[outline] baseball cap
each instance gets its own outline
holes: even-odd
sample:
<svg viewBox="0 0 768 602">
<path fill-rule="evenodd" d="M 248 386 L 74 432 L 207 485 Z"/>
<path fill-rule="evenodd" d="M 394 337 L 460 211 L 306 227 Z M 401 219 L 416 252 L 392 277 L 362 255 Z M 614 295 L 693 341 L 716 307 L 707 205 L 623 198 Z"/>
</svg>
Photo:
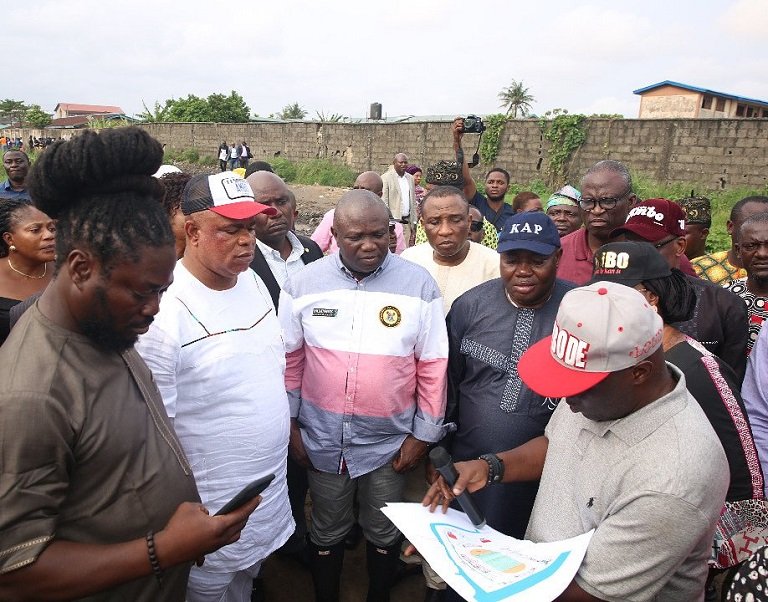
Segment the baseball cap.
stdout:
<svg viewBox="0 0 768 602">
<path fill-rule="evenodd" d="M 520 358 L 518 372 L 522 380 L 530 389 L 543 396 L 558 398 L 577 395 L 600 383 L 612 373 L 631 367 L 653 354 L 662 343 L 663 322 L 641 293 L 634 289 L 617 283 L 600 281 L 570 291 L 564 296 L 560 304 L 551 335 L 530 347 Z"/>
<path fill-rule="evenodd" d="M 515 250 L 525 250 L 544 255 L 551 255 L 561 246 L 559 233 L 554 223 L 549 216 L 542 212 L 523 212 L 508 218 L 500 234 L 497 249 L 499 253 Z"/>
<path fill-rule="evenodd" d="M 646 242 L 628 241 L 611 243 L 601 246 L 595 253 L 594 258 L 592 282 L 599 281 L 609 281 L 633 287 L 646 280 L 667 277 L 671 276 L 671 270 L 668 263 L 654 246 Z"/>
<path fill-rule="evenodd" d="M 188 215 L 205 210 L 210 210 L 229 219 L 247 219 L 261 213 L 268 215 L 276 215 L 277 209 L 256 202 L 250 185 L 241 177 L 229 171 L 225 171 L 214 175 L 197 175 L 192 177 L 185 187 L 182 197 L 181 208 L 184 215 Z"/>
<path fill-rule="evenodd" d="M 613 230 L 609 236 L 614 237 L 627 233 L 632 233 L 650 242 L 656 242 L 668 236 L 685 236 L 685 214 L 679 204 L 667 199 L 658 198 L 647 200 L 633 207 L 630 211 L 624 225 Z"/>
</svg>

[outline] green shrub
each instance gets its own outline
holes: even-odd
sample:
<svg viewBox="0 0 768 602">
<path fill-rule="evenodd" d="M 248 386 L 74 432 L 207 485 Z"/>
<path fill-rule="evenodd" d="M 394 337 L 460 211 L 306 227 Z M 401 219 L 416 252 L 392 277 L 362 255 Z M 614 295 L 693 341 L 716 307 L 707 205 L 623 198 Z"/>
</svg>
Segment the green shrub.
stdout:
<svg viewBox="0 0 768 602">
<path fill-rule="evenodd" d="M 295 164 L 284 158 L 280 157 L 276 157 L 269 163 L 272 165 L 274 172 L 287 182 L 295 182 L 297 175 L 297 168 Z"/>
<path fill-rule="evenodd" d="M 357 175 L 358 174 L 347 165 L 321 159 L 317 159 L 304 162 L 298 164 L 297 169 L 296 182 L 310 185 L 314 184 L 340 187 L 347 186 L 352 186 Z"/>
<path fill-rule="evenodd" d="M 194 163 L 199 163 L 200 159 L 199 152 L 195 149 L 186 149 L 180 153 L 180 159 L 185 162 Z"/>
</svg>

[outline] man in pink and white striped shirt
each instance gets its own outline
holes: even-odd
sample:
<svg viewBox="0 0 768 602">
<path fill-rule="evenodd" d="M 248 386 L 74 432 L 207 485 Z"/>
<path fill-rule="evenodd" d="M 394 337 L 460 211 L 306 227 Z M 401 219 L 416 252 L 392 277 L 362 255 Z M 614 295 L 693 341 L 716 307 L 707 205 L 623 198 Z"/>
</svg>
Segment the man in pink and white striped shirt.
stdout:
<svg viewBox="0 0 768 602">
<path fill-rule="evenodd" d="M 340 252 L 312 263 L 288 280 L 280 297 L 280 319 L 287 352 L 286 387 L 291 405 L 292 422 L 290 452 L 297 461 L 311 468 L 309 482 L 313 505 L 310 535 L 311 565 L 317 601 L 337 600 L 345 536 L 354 523 L 353 500 L 356 490 L 360 508 L 359 520 L 368 543 L 369 601 L 386 601 L 398 560 L 400 533 L 379 509 L 387 502 L 401 501 L 405 475 L 426 453 L 428 444 L 438 442 L 444 434 L 448 342 L 439 290 L 427 271 L 388 252 L 388 211 L 379 198 L 368 190 L 353 190 L 344 195 L 336 208 L 333 230 Z"/>
</svg>

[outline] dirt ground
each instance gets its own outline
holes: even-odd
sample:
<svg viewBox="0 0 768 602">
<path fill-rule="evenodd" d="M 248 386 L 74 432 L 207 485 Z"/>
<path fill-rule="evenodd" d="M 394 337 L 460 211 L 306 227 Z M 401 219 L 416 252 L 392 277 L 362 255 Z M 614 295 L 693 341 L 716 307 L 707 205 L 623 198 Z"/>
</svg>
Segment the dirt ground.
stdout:
<svg viewBox="0 0 768 602">
<path fill-rule="evenodd" d="M 334 207 L 342 195 L 350 189 L 324 186 L 292 184 L 287 185 L 294 193 L 297 200 L 297 208 L 299 212 L 295 228 L 299 234 L 310 235 L 328 210 Z"/>
</svg>

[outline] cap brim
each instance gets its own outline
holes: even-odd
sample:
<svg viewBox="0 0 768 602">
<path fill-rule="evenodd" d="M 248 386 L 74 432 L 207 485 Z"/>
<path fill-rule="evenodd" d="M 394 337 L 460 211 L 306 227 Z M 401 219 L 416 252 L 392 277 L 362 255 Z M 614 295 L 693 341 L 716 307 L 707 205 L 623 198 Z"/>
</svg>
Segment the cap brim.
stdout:
<svg viewBox="0 0 768 602">
<path fill-rule="evenodd" d="M 209 207 L 210 210 L 226 218 L 238 220 L 250 218 L 262 213 L 269 216 L 276 215 L 277 211 L 275 208 L 252 201 L 240 201 L 242 202 L 231 203 L 224 205 Z"/>
<path fill-rule="evenodd" d="M 646 241 L 655 243 L 670 235 L 665 229 L 643 224 L 624 224 L 624 225 L 611 231 L 610 238 L 614 238 L 627 233 L 632 233 L 642 238 Z"/>
<path fill-rule="evenodd" d="M 588 372 L 564 367 L 553 358 L 550 351 L 551 335 L 533 345 L 522 355 L 518 364 L 518 373 L 525 384 L 536 393 L 545 397 L 557 398 L 573 396 L 581 393 L 591 388 L 606 378 L 611 372 Z"/>
<path fill-rule="evenodd" d="M 499 242 L 497 248 L 498 253 L 502 253 L 515 250 L 525 250 L 542 255 L 548 256 L 555 252 L 559 247 L 545 243 L 529 240 L 514 240 L 512 241 Z"/>
</svg>

